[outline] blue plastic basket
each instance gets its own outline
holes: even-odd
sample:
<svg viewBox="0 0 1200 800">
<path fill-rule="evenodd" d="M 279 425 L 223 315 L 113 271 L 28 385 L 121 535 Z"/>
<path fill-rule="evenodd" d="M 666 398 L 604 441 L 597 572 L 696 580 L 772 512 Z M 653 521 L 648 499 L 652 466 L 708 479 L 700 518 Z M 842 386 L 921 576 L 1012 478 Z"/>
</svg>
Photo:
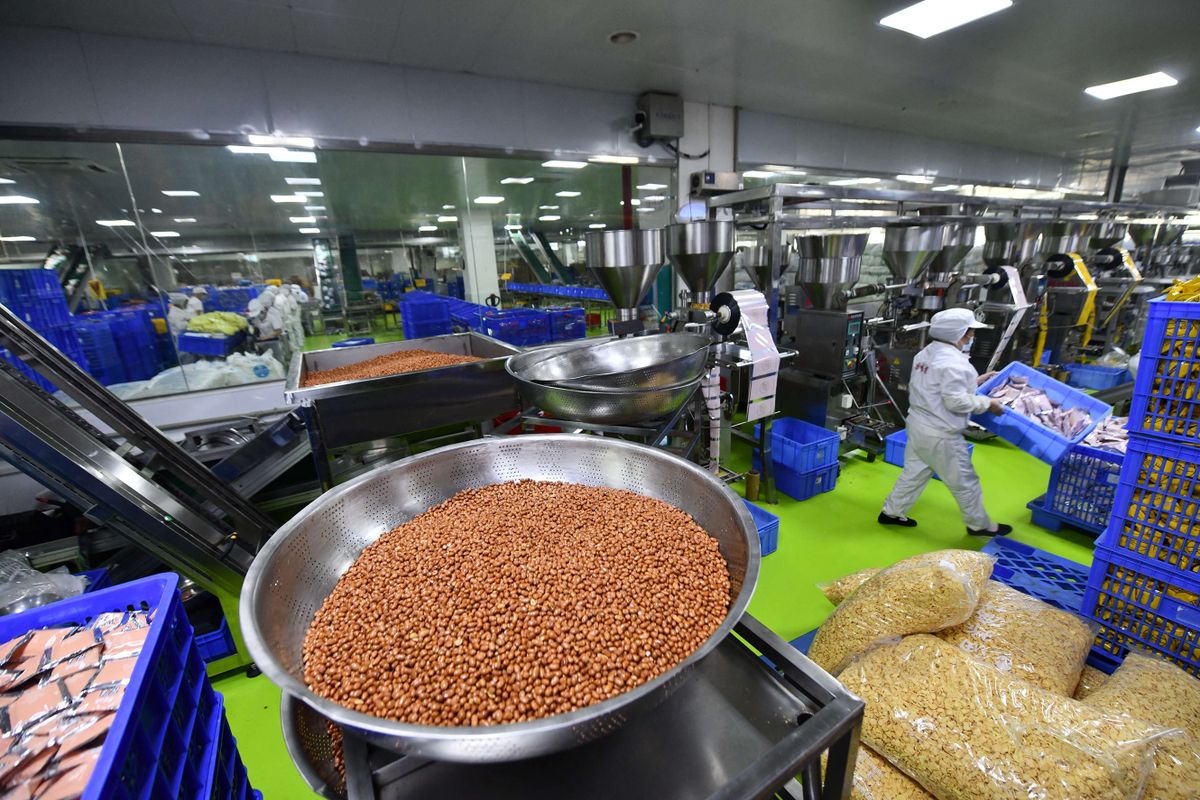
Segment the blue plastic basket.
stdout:
<svg viewBox="0 0 1200 800">
<path fill-rule="evenodd" d="M 822 493 L 832 491 L 835 486 L 839 471 L 839 466 L 836 462 L 830 466 L 816 469 L 805 473 L 798 473 L 777 464 L 774 477 L 776 485 L 780 491 L 798 501 L 803 501 Z"/>
<path fill-rule="evenodd" d="M 884 462 L 903 468 L 907 442 L 907 431 L 902 429 L 885 438 L 885 447 Z M 974 443 L 968 443 L 968 451 L 973 455 Z M 938 480 L 942 479 L 934 472 L 933 478 Z"/>
<path fill-rule="evenodd" d="M 1079 364 L 1070 364 L 1066 367 L 1069 371 L 1068 384 L 1073 387 L 1084 389 L 1103 390 L 1115 387 L 1131 380 L 1128 371 L 1123 367 L 1113 367 Z"/>
<path fill-rule="evenodd" d="M 1128 553 L 1097 546 L 1084 600 L 1084 608 L 1101 626 L 1093 651 L 1107 659 L 1121 661 L 1130 648 L 1141 648 L 1159 654 L 1200 678 L 1200 580 L 1179 571 L 1128 558 Z"/>
<path fill-rule="evenodd" d="M 196 644 L 202 659 L 206 662 L 213 662 L 232 655 L 236 653 L 236 646 L 226 620 L 223 615 L 217 629 L 207 634 L 196 635 Z"/>
<path fill-rule="evenodd" d="M 783 417 L 772 422 L 770 429 L 770 439 L 772 459 L 777 469 L 781 467 L 796 473 L 806 473 L 814 470 L 826 468 L 837 463 L 839 444 L 839 434 L 801 420 Z M 758 425 L 754 434 L 758 436 Z"/>
<path fill-rule="evenodd" d="M 178 351 L 211 357 L 223 357 L 234 351 L 245 339 L 245 332 L 239 332 L 231 336 L 183 331 L 176 339 Z"/>
<path fill-rule="evenodd" d="M 586 338 L 586 325 L 584 309 L 577 307 L 546 308 L 545 310 L 549 318 L 550 334 L 550 341 L 555 342 Z"/>
<path fill-rule="evenodd" d="M 109 587 L 111 583 L 111 580 L 107 569 L 102 568 L 98 569 L 75 573 L 80 577 L 87 579 L 87 584 L 84 589 L 84 593 L 94 592 Z"/>
<path fill-rule="evenodd" d="M 418 339 L 451 334 L 453 330 L 452 322 L 448 317 L 443 320 L 414 321 L 402 315 L 402 327 L 405 339 Z"/>
<path fill-rule="evenodd" d="M 1131 559 L 1186 574 L 1193 580 L 1200 580 L 1200 448 L 1168 443 L 1163 440 L 1134 436 L 1129 439 L 1107 529 L 1097 543 Z"/>
<path fill-rule="evenodd" d="M 199 764 L 189 758 L 194 737 L 201 732 L 216 698 L 209 683 L 177 590 L 178 576 L 168 573 L 118 585 L 0 619 L 0 641 L 6 641 L 32 629 L 87 623 L 103 612 L 143 609 L 153 613 L 153 623 L 100 754 L 100 758 L 83 796 L 84 800 L 142 800 L 149 798 L 201 797 Z"/>
<path fill-rule="evenodd" d="M 352 338 L 332 343 L 332 348 L 343 348 L 374 344 L 376 340 L 372 337 L 361 337 L 357 338 Z"/>
<path fill-rule="evenodd" d="M 527 346 L 547 343 L 549 339 L 549 318 L 544 311 L 533 309 L 518 308 L 505 310 L 491 309 L 479 315 L 476 328 L 480 333 L 516 346 Z"/>
<path fill-rule="evenodd" d="M 778 538 L 780 521 L 779 517 L 767 511 L 748 501 L 743 499 L 745 505 L 753 518 L 758 531 L 761 555 L 765 556 L 775 552 L 778 546 Z"/>
<path fill-rule="evenodd" d="M 73 321 L 72 325 L 91 375 L 104 386 L 127 381 L 125 368 L 120 356 L 111 328 L 110 320 L 104 315 L 91 314 L 77 317 Z"/>
<path fill-rule="evenodd" d="M 1073 439 L 1067 439 L 1042 425 L 1006 407 L 999 417 L 986 412 L 971 418 L 982 427 L 1046 463 L 1053 464 L 1061 458 L 1072 445 L 1080 443 L 1101 420 L 1112 414 L 1112 407 L 1019 362 L 1012 362 L 980 387 L 977 394 L 985 396 L 993 389 L 1003 384 L 1010 375 L 1026 376 L 1031 387 L 1044 391 L 1050 399 L 1066 408 L 1082 408 L 1091 415 L 1091 423 Z"/>
<path fill-rule="evenodd" d="M 1044 508 L 1062 517 L 1069 524 L 1097 535 L 1103 532 L 1109 521 L 1124 459 L 1124 454 L 1079 444 L 1071 447 L 1063 458 L 1056 462 L 1052 470 L 1045 499 Z"/>
<path fill-rule="evenodd" d="M 1128 429 L 1130 433 L 1147 435 L 1200 447 L 1200 398 L 1197 394 L 1197 381 L 1194 376 L 1200 369 L 1200 302 L 1170 302 L 1159 299 L 1150 302 L 1132 401 Z"/>
<path fill-rule="evenodd" d="M 215 745 L 206 754 L 208 758 L 205 772 L 207 779 L 197 797 L 215 800 L 252 800 L 259 795 L 250 786 L 246 769 L 238 751 L 235 739 L 222 710 L 217 721 L 215 736 Z"/>
</svg>

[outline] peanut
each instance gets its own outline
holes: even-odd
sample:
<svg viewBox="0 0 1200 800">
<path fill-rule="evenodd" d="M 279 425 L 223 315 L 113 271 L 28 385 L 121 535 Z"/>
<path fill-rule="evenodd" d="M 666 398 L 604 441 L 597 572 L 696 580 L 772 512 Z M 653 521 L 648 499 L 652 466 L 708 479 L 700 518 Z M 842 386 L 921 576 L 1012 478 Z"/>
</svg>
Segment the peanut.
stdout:
<svg viewBox="0 0 1200 800">
<path fill-rule="evenodd" d="M 413 349 L 380 356 L 356 363 L 324 370 L 315 370 L 306 374 L 303 386 L 308 387 L 349 380 L 361 380 L 440 367 L 450 366 L 482 360 L 478 357 L 447 354 L 421 349 Z"/>
</svg>

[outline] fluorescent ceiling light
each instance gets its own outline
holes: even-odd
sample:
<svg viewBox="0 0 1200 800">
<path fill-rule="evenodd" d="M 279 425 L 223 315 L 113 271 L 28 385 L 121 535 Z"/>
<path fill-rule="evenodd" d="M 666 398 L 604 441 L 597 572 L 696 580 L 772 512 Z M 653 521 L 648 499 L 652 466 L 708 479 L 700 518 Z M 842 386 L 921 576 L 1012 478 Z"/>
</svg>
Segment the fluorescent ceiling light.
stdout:
<svg viewBox="0 0 1200 800">
<path fill-rule="evenodd" d="M 663 201 L 667 199 L 667 197 L 662 195 L 649 195 L 642 198 L 642 199 L 648 202 L 654 202 Z"/>
<path fill-rule="evenodd" d="M 553 221 L 557 221 L 561 219 L 561 216 L 557 215 L 543 215 L 538 217 L 539 221 L 547 221 L 545 222 Z"/>
<path fill-rule="evenodd" d="M 588 226 L 591 229 L 605 229 L 607 226 L 603 223 L 593 223 Z"/>
<path fill-rule="evenodd" d="M 438 230 L 437 225 L 422 225 L 418 227 L 418 232 L 434 232 Z"/>
<path fill-rule="evenodd" d="M 326 207 L 322 205 L 305 205 L 303 210 L 312 211 L 322 211 L 326 210 Z"/>
<path fill-rule="evenodd" d="M 592 156 L 588 160 L 595 163 L 604 163 L 628 165 L 634 165 L 639 163 L 639 158 L 631 156 L 608 155 Z"/>
<path fill-rule="evenodd" d="M 310 224 L 316 222 L 316 216 L 295 216 L 293 217 L 289 217 L 289 221 L 294 224 Z"/>
<path fill-rule="evenodd" d="M 581 169 L 587 166 L 587 162 L 564 160 L 550 160 L 542 163 L 542 166 L 546 168 L 567 169 Z"/>
<path fill-rule="evenodd" d="M 320 229 L 317 227 L 302 227 L 298 228 L 298 232 L 302 234 L 316 234 L 320 233 Z"/>
<path fill-rule="evenodd" d="M 0 241 L 5 242 L 31 242 L 36 241 L 36 238 L 32 236 L 22 235 L 17 235 L 15 236 L 0 236 Z"/>
<path fill-rule="evenodd" d="M 582 192 L 565 190 L 556 193 L 557 197 L 569 198 L 576 197 L 580 196 Z"/>
<path fill-rule="evenodd" d="M 282 148 L 267 147 L 259 146 L 235 145 L 228 145 L 226 149 L 230 152 L 236 154 L 262 154 L 269 155 L 273 152 Z"/>
<path fill-rule="evenodd" d="M 899 174 L 895 176 L 897 181 L 920 184 L 932 184 L 936 181 L 934 177 L 928 176 L 905 174 Z"/>
<path fill-rule="evenodd" d="M 880 19 L 879 24 L 906 32 L 923 39 L 927 38 L 1008 8 L 1012 5 L 1012 0 L 924 0 Z"/>
<path fill-rule="evenodd" d="M 759 170 L 748 170 L 741 173 L 744 177 L 762 179 L 767 179 L 777 177 L 779 173 Z"/>
<path fill-rule="evenodd" d="M 647 213 L 656 211 L 657 209 L 656 207 L 644 206 L 635 210 L 639 213 Z"/>
<path fill-rule="evenodd" d="M 162 190 L 162 194 L 169 197 L 196 197 L 200 196 L 198 191 L 191 190 Z"/>
<path fill-rule="evenodd" d="M 150 231 L 151 235 L 157 238 L 178 238 L 181 234 L 176 231 Z"/>
<path fill-rule="evenodd" d="M 155 214 L 159 214 L 163 213 L 161 209 L 153 207 L 149 210 Z"/>
<path fill-rule="evenodd" d="M 793 175 L 807 175 L 806 171 L 796 169 L 786 166 L 770 164 L 766 164 L 763 168 L 774 172 Z"/>
<path fill-rule="evenodd" d="M 481 196 L 474 198 L 474 203 L 485 205 L 495 205 L 504 202 L 505 198 L 501 196 Z"/>
<path fill-rule="evenodd" d="M 455 209 L 455 205 L 450 204 L 446 204 L 442 206 L 443 211 L 444 210 L 451 210 Z"/>
<path fill-rule="evenodd" d="M 286 177 L 285 182 L 289 185 L 321 185 L 321 178 L 301 177 Z"/>
<path fill-rule="evenodd" d="M 0 197 L 0 204 L 37 204 L 40 202 L 38 199 L 26 196 L 16 195 L 4 195 Z"/>
<path fill-rule="evenodd" d="M 668 188 L 667 185 L 658 183 L 646 183 L 644 184 L 639 184 L 635 187 L 639 190 L 648 191 L 653 191 Z"/>
<path fill-rule="evenodd" d="M 558 210 L 560 206 L 556 205 L 540 205 L 538 210 Z"/>
<path fill-rule="evenodd" d="M 16 182 L 15 180 L 6 178 L 0 178 L 0 184 L 7 185 L 15 184 Z"/>
<path fill-rule="evenodd" d="M 955 191 L 959 189 L 959 185 L 955 185 L 947 184 L 948 185 L 934 186 L 931 189 L 931 191 Z"/>
<path fill-rule="evenodd" d="M 501 180 L 500 183 L 505 185 L 518 184 L 524 185 L 533 182 L 535 178 L 529 177 L 509 177 Z"/>
<path fill-rule="evenodd" d="M 846 186 L 878 183 L 881 180 L 877 178 L 868 178 L 863 177 L 859 178 L 850 178 L 830 181 L 828 185 L 837 186 Z"/>
<path fill-rule="evenodd" d="M 317 163 L 317 158 L 315 153 L 308 151 L 298 151 L 276 148 L 269 153 L 269 155 L 272 161 L 281 162 L 308 163 Z"/>
<path fill-rule="evenodd" d="M 323 191 L 302 191 L 295 193 L 301 196 L 309 198 L 321 197 L 325 196 Z"/>
<path fill-rule="evenodd" d="M 302 203 L 307 202 L 305 196 L 298 194 L 279 194 L 275 195 L 271 195 L 271 200 L 277 203 Z"/>
<path fill-rule="evenodd" d="M 183 218 L 173 218 L 174 223 L 195 223 L 197 218 L 185 217 Z"/>
<path fill-rule="evenodd" d="M 96 223 L 102 226 L 111 227 L 132 227 L 136 225 L 133 221 L 122 219 L 108 219 L 106 220 L 96 220 Z"/>
<path fill-rule="evenodd" d="M 1149 74 L 1085 88 L 1085 93 L 1100 99 L 1110 99 L 1130 94 L 1172 86 L 1178 83 L 1176 79 L 1162 72 L 1157 72 Z"/>
<path fill-rule="evenodd" d="M 310 137 L 263 135 L 252 134 L 247 137 L 251 145 L 270 145 L 292 147 L 311 148 L 315 147 L 315 143 L 314 139 Z"/>
<path fill-rule="evenodd" d="M 504 227 L 505 230 L 519 230 L 523 227 L 519 224 L 506 224 Z"/>
<path fill-rule="evenodd" d="M 458 221 L 458 216 L 449 215 L 447 216 L 438 216 L 436 220 L 440 223 L 449 223 Z"/>
</svg>

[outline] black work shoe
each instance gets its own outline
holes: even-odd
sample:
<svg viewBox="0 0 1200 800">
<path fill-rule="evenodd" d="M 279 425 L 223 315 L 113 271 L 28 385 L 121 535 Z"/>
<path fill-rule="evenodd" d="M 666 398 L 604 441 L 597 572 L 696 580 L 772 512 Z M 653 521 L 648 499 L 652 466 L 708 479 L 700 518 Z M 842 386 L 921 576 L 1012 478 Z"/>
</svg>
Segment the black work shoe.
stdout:
<svg viewBox="0 0 1200 800">
<path fill-rule="evenodd" d="M 972 536 L 986 537 L 1005 536 L 1012 532 L 1013 528 L 1009 525 L 1001 523 L 997 525 L 997 531 L 991 531 L 984 529 L 978 530 L 967 528 L 967 533 Z"/>
<path fill-rule="evenodd" d="M 879 524 L 886 525 L 892 525 L 904 527 L 916 527 L 917 523 L 915 520 L 906 518 L 890 516 L 881 511 L 877 519 Z"/>
</svg>

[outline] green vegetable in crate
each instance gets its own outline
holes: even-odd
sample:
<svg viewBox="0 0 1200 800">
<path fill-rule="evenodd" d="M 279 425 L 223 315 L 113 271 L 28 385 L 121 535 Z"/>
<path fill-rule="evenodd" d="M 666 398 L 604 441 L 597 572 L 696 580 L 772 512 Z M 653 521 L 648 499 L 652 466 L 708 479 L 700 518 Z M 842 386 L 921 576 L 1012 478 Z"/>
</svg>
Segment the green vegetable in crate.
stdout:
<svg viewBox="0 0 1200 800">
<path fill-rule="evenodd" d="M 248 329 L 249 324 L 245 317 L 232 312 L 217 311 L 199 315 L 189 321 L 187 329 L 192 332 L 221 334 L 229 336 Z"/>
</svg>

